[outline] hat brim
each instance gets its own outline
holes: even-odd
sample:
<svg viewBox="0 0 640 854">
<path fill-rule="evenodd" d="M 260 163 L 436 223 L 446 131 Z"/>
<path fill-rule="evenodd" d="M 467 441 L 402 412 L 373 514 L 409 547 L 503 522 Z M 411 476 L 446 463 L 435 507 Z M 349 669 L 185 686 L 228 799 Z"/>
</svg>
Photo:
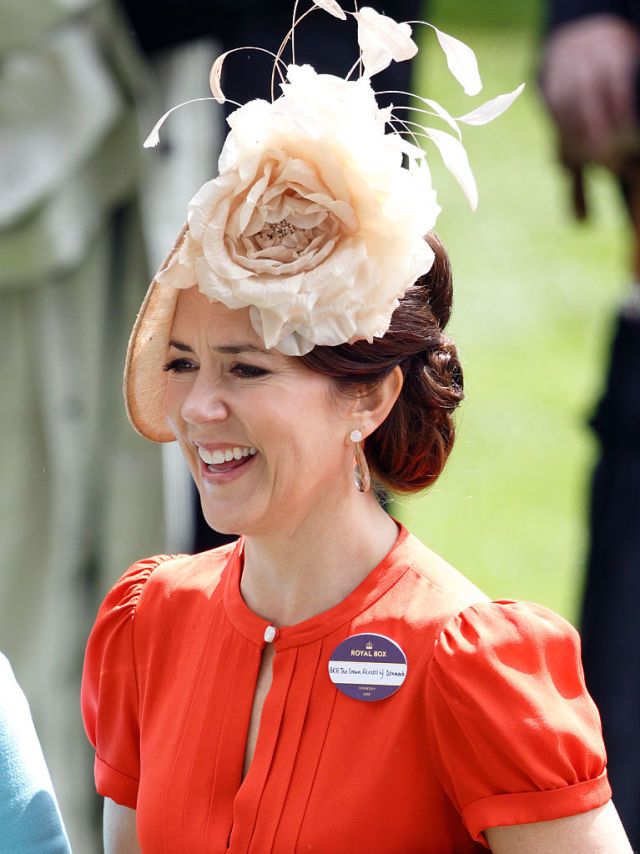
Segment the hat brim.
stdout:
<svg viewBox="0 0 640 854">
<path fill-rule="evenodd" d="M 140 435 L 155 442 L 170 442 L 176 439 L 166 424 L 164 414 L 164 398 L 168 374 L 162 369 L 166 361 L 171 328 L 180 290 L 167 284 L 160 284 L 157 279 L 159 273 L 166 269 L 183 242 L 188 229 L 186 223 L 182 228 L 171 251 L 152 280 L 136 319 L 129 341 L 124 371 L 123 388 L 126 411 L 131 424 Z"/>
</svg>

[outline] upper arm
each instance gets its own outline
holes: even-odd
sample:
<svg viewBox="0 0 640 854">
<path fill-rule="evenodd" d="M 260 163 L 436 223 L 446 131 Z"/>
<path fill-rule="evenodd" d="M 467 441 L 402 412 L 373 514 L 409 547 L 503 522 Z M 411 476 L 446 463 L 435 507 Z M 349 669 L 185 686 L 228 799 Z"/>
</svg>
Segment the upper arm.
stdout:
<svg viewBox="0 0 640 854">
<path fill-rule="evenodd" d="M 118 804 L 109 798 L 105 798 L 103 816 L 103 834 L 104 854 L 141 854 L 141 849 L 138 840 L 136 826 L 136 811 L 127 807 Z"/>
<path fill-rule="evenodd" d="M 611 801 L 604 805 L 586 812 L 564 818 L 548 821 L 518 825 L 496 827 L 485 830 L 484 834 L 491 850 L 495 854 L 632 854 L 632 850 L 613 803 Z"/>
</svg>

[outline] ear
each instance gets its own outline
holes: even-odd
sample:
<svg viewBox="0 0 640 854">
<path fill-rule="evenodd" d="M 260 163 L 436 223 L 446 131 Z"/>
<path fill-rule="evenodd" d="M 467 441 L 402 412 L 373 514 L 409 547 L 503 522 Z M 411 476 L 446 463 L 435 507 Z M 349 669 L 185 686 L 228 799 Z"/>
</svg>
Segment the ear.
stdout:
<svg viewBox="0 0 640 854">
<path fill-rule="evenodd" d="M 353 420 L 353 427 L 361 430 L 365 438 L 375 431 L 380 424 L 385 420 L 398 398 L 402 389 L 404 378 L 400 367 L 396 366 L 390 374 L 383 380 L 381 384 L 371 391 L 365 392 L 354 399 L 349 413 Z"/>
</svg>

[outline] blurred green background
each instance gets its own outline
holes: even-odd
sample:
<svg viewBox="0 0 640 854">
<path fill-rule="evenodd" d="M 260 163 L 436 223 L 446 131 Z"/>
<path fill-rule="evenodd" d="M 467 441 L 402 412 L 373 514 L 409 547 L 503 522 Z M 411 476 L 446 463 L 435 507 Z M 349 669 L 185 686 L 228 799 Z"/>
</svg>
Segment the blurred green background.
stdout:
<svg viewBox="0 0 640 854">
<path fill-rule="evenodd" d="M 588 185 L 591 216 L 587 223 L 577 224 L 571 216 L 568 182 L 556 162 L 553 132 L 538 96 L 535 78 L 542 3 L 527 0 L 473 3 L 463 0 L 437 0 L 430 5 L 428 20 L 474 46 L 485 88 L 479 95 L 469 99 L 450 75 L 434 34 L 424 30 L 417 90 L 439 101 L 456 116 L 526 80 L 526 91 L 505 115 L 486 127 L 464 129 L 464 140 L 479 187 L 480 205 L 473 214 L 456 183 L 440 163 L 438 152 L 428 152 L 443 212 L 437 226 L 452 258 L 455 286 L 454 314 L 449 330 L 461 351 L 467 398 L 459 412 L 457 444 L 441 479 L 420 498 L 397 499 L 393 511 L 423 540 L 495 598 L 521 598 L 543 602 L 574 621 L 578 618 L 586 543 L 588 485 L 596 448 L 587 423 L 602 384 L 612 319 L 628 278 L 626 234 L 616 188 L 605 174 L 590 174 Z"/>
</svg>

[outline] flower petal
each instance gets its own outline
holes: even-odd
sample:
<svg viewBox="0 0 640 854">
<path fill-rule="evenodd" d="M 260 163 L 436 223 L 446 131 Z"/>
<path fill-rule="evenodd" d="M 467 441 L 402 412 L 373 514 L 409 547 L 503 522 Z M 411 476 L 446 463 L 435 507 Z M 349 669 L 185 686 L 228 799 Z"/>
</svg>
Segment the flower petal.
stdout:
<svg viewBox="0 0 640 854">
<path fill-rule="evenodd" d="M 477 186 L 469 163 L 467 154 L 461 142 L 449 133 L 431 128 L 425 128 L 425 133 L 435 143 L 439 150 L 445 165 L 456 179 L 462 188 L 473 210 L 477 209 L 478 199 Z"/>
<path fill-rule="evenodd" d="M 336 0 L 313 0 L 314 4 L 321 9 L 342 20 L 346 20 L 346 14 Z"/>
<path fill-rule="evenodd" d="M 493 120 L 507 110 L 510 106 L 519 96 L 525 87 L 525 83 L 521 83 L 513 92 L 500 95 L 486 102 L 474 110 L 456 119 L 459 121 L 471 125 L 483 125 Z"/>
<path fill-rule="evenodd" d="M 455 78 L 459 81 L 467 95 L 476 95 L 482 88 L 476 56 L 472 49 L 462 41 L 441 31 L 433 26 L 439 42 L 446 56 L 449 69 Z"/>
<path fill-rule="evenodd" d="M 197 192 L 189 207 L 189 238 L 193 242 L 166 274 L 167 284 L 186 286 L 196 281 L 203 294 L 232 308 L 250 307 L 253 326 L 268 346 L 289 353 L 303 353 L 318 345 L 332 345 L 384 335 L 399 297 L 432 264 L 432 254 L 423 235 L 433 228 L 439 209 L 423 152 L 386 130 L 390 112 L 379 108 L 368 78 L 351 81 L 316 73 L 310 66 L 292 67 L 281 97 L 272 102 L 252 101 L 230 115 L 230 129 L 219 162 L 220 174 Z M 452 165 L 469 185 L 468 177 L 451 154 Z M 409 170 L 402 166 L 402 150 L 410 153 Z M 389 48 L 382 40 L 379 51 L 389 58 Z"/>
<path fill-rule="evenodd" d="M 411 27 L 405 23 L 399 23 L 387 16 L 381 14 L 371 7 L 364 7 L 354 14 L 358 24 L 358 41 L 362 54 L 362 59 L 366 76 L 372 76 L 387 67 L 392 60 L 398 62 L 410 59 L 418 53 L 418 48 L 411 36 Z"/>
</svg>

